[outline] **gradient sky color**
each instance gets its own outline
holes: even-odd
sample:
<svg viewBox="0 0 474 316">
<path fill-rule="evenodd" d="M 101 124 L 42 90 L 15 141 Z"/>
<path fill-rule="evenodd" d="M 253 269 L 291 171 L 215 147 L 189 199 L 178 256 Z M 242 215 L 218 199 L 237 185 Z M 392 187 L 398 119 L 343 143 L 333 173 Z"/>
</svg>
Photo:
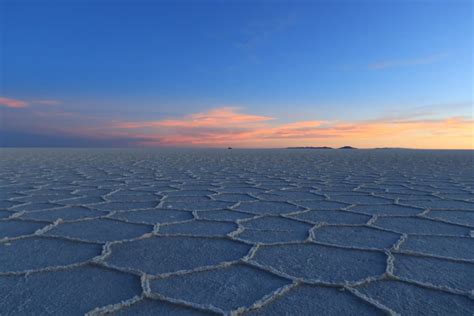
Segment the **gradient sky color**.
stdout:
<svg viewBox="0 0 474 316">
<path fill-rule="evenodd" d="M 473 1 L 193 1 L 95 0 L 49 1 L 0 0 L 0 146 L 121 147 L 125 146 L 240 147 L 331 146 L 441 148 L 474 148 L 473 89 Z"/>
</svg>

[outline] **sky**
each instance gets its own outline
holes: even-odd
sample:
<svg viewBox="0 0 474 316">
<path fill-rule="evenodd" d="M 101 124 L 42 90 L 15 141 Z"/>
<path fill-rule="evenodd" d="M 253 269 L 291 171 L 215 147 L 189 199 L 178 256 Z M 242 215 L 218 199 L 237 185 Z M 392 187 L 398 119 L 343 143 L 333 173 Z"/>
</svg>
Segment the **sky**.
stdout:
<svg viewBox="0 0 474 316">
<path fill-rule="evenodd" d="M 328 146 L 436 148 L 447 149 L 474 149 L 474 81 L 473 76 L 474 36 L 473 1 L 388 1 L 337 0 L 333 1 L 223 1 L 69 0 L 0 0 L 0 147 L 228 147 L 274 148 L 293 146 Z"/>
</svg>

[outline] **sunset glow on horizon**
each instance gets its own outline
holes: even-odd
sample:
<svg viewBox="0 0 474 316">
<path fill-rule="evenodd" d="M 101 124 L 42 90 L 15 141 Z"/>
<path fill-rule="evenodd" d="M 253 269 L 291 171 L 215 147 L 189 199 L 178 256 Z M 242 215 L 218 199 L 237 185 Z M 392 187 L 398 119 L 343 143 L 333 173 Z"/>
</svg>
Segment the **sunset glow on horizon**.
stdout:
<svg viewBox="0 0 474 316">
<path fill-rule="evenodd" d="M 276 118 L 243 113 L 241 109 L 233 107 L 220 107 L 201 113 L 195 113 L 179 118 L 145 121 L 89 120 L 80 114 L 57 111 L 34 111 L 27 114 L 29 119 L 34 121 L 39 135 L 63 135 L 88 139 L 92 141 L 104 139 L 128 140 L 127 146 L 138 147 L 221 147 L 230 146 L 248 148 L 277 148 L 297 146 L 332 146 L 337 147 L 348 145 L 364 148 L 385 147 L 401 147 L 425 149 L 474 149 L 474 120 L 466 117 L 452 117 L 433 119 L 424 119 L 415 117 L 402 119 L 391 118 L 363 121 L 298 121 L 280 124 Z M 5 126 L 11 125 L 5 120 Z M 19 126 L 17 121 L 14 125 Z"/>
</svg>

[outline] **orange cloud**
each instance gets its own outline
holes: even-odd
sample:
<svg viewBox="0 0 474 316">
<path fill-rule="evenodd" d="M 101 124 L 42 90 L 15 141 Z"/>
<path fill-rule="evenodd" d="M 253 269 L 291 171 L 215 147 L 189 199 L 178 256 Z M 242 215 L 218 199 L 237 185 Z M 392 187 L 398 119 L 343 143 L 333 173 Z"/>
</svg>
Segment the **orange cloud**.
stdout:
<svg viewBox="0 0 474 316">
<path fill-rule="evenodd" d="M 273 120 L 273 117 L 255 115 L 243 114 L 238 112 L 238 108 L 230 107 L 223 107 L 221 108 L 216 108 L 204 113 L 198 113 L 190 115 L 182 119 L 173 120 L 171 119 L 156 121 L 134 122 L 128 122 L 118 123 L 115 127 L 130 129 L 134 129 L 151 127 L 188 128 L 208 127 L 210 128 L 215 127 L 219 128 L 225 126 L 240 127 L 238 126 L 248 127 L 252 124 Z"/>
<path fill-rule="evenodd" d="M 11 108 L 23 108 L 28 106 L 28 102 L 20 100 L 9 98 L 4 97 L 0 97 L 0 105 L 5 106 Z"/>
</svg>

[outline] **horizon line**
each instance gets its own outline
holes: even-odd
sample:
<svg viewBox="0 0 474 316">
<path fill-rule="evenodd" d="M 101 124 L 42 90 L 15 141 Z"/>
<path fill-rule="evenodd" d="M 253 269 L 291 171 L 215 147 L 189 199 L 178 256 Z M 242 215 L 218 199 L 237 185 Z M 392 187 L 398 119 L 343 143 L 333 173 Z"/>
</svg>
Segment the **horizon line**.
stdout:
<svg viewBox="0 0 474 316">
<path fill-rule="evenodd" d="M 302 146 L 280 147 L 235 147 L 231 146 L 227 147 L 197 147 L 175 146 L 163 146 L 149 147 L 131 146 L 127 147 L 113 146 L 98 146 L 94 147 L 80 146 L 59 146 L 55 147 L 41 146 L 0 146 L 0 150 L 3 149 L 130 149 L 128 150 L 139 149 L 149 150 L 158 149 L 194 149 L 198 150 L 203 149 L 228 150 L 237 150 L 241 149 L 250 150 L 323 150 L 321 151 L 330 150 L 340 150 L 344 151 L 359 150 L 433 150 L 456 151 L 462 150 L 465 151 L 474 151 L 474 148 L 425 148 L 403 147 L 355 147 L 349 148 L 324 146 Z M 321 147 L 327 147 L 325 148 L 319 148 Z"/>
</svg>

